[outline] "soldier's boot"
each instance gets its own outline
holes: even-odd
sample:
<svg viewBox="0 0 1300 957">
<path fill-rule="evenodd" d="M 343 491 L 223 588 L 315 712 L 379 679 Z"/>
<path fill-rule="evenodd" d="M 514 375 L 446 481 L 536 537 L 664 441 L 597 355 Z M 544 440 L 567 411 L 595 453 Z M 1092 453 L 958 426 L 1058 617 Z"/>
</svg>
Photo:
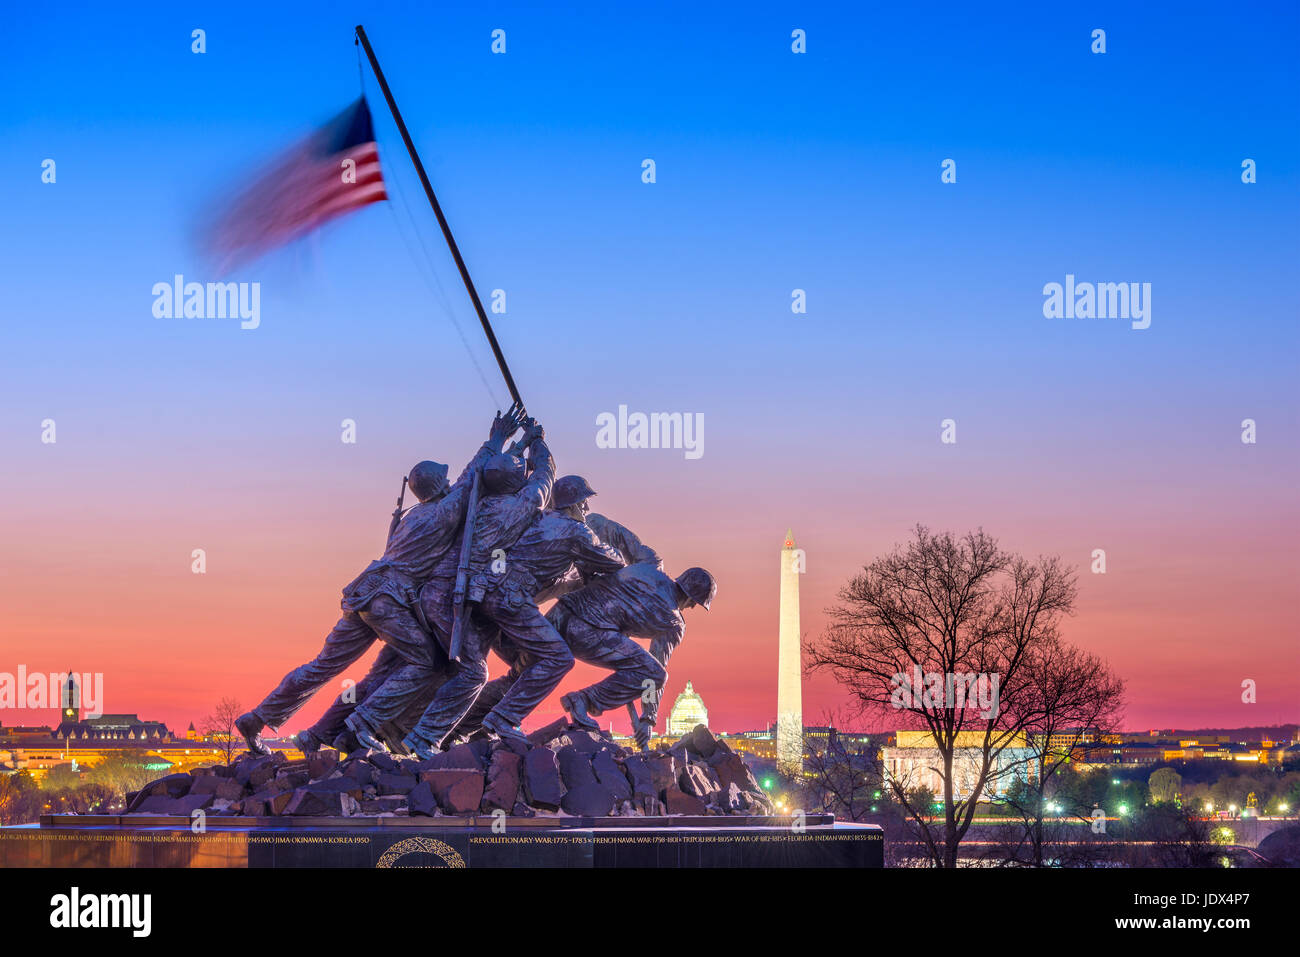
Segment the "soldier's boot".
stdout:
<svg viewBox="0 0 1300 957">
<path fill-rule="evenodd" d="M 521 745 L 525 748 L 531 747 L 531 743 L 518 727 L 511 725 L 506 719 L 501 717 L 494 712 L 489 712 L 482 721 L 482 727 L 508 744 Z"/>
<path fill-rule="evenodd" d="M 259 755 L 269 755 L 270 751 L 262 740 L 261 733 L 265 726 L 265 722 L 254 712 L 247 712 L 238 717 L 235 721 L 235 728 L 242 734 L 250 752 Z"/>
<path fill-rule="evenodd" d="M 600 731 L 600 725 L 589 715 L 585 696 L 580 692 L 574 692 L 563 695 L 561 699 L 561 705 L 570 716 L 572 723 L 581 728 L 592 731 Z"/>
<path fill-rule="evenodd" d="M 353 733 L 361 747 L 371 750 L 387 752 L 388 748 L 376 735 L 376 734 L 361 717 L 355 712 L 346 719 L 345 724 Z"/>
<path fill-rule="evenodd" d="M 351 730 L 345 730 L 335 737 L 331 745 L 335 749 L 346 755 L 358 750 L 360 746 L 354 734 Z"/>
<path fill-rule="evenodd" d="M 423 760 L 429 759 L 440 753 L 441 749 L 413 730 L 403 739 L 402 743 L 409 753 Z"/>
<path fill-rule="evenodd" d="M 309 730 L 304 730 L 295 735 L 293 739 L 295 744 L 304 755 L 310 755 L 316 753 L 323 746 L 323 742 L 319 739 Z"/>
</svg>

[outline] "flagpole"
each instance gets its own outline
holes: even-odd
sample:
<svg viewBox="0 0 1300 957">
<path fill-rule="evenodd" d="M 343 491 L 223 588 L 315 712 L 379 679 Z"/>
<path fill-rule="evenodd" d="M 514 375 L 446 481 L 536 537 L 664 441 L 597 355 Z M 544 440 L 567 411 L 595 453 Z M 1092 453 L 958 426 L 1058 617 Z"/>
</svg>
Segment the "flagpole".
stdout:
<svg viewBox="0 0 1300 957">
<path fill-rule="evenodd" d="M 488 341 L 513 400 L 522 408 L 523 403 L 493 330 L 450 228 L 381 69 L 363 26 L 357 25 L 355 29 L 356 36 L 364 50 L 391 112 L 454 259 Z"/>
</svg>

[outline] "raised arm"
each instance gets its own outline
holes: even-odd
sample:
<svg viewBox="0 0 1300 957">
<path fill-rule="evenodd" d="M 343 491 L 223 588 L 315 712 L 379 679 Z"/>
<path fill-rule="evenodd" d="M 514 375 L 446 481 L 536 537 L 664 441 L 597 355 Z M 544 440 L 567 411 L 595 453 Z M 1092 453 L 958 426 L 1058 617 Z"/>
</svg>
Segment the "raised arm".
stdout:
<svg viewBox="0 0 1300 957">
<path fill-rule="evenodd" d="M 529 465 L 531 475 L 519 494 L 520 500 L 540 511 L 548 501 L 555 476 L 555 467 L 554 460 L 542 437 L 538 436 L 531 441 L 529 448 Z"/>
<path fill-rule="evenodd" d="M 501 452 L 506 441 L 520 428 L 521 413 L 516 404 L 511 406 L 504 414 L 498 411 L 491 426 L 488 438 L 465 467 L 451 490 L 467 489 L 470 478 L 475 472 L 480 470 L 491 456 Z"/>
</svg>

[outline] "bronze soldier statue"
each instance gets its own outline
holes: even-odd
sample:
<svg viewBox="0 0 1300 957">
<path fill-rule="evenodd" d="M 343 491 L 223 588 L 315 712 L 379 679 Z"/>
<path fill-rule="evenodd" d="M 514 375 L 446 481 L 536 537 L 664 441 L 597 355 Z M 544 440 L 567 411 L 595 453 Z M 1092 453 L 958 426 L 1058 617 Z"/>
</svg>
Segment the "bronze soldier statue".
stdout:
<svg viewBox="0 0 1300 957">
<path fill-rule="evenodd" d="M 539 611 L 538 602 L 575 567 L 583 580 L 623 568 L 623 556 L 598 540 L 571 503 L 541 512 L 496 560 L 481 567 L 471 581 L 469 595 L 480 604 L 474 616 L 487 620 L 476 631 L 475 658 L 481 661 L 491 644 L 516 650 L 523 655 L 516 679 L 481 718 L 481 726 L 493 735 L 518 742 L 527 741 L 517 726 L 550 694 L 573 666 L 574 658 L 557 631 Z M 457 678 L 445 684 L 404 743 L 414 752 L 423 756 L 444 745 L 488 682 L 485 668 L 473 673 L 476 682 L 471 695 L 468 679 L 455 699 Z M 566 501 L 567 485 L 557 483 L 554 506 Z"/>
<path fill-rule="evenodd" d="M 543 428 L 530 418 L 524 421 L 525 433 L 516 449 L 528 452 L 530 470 L 516 455 L 496 454 L 483 467 L 483 483 L 486 494 L 479 504 L 472 524 L 467 520 L 464 534 L 470 535 L 470 570 L 486 567 L 494 552 L 511 544 L 536 516 L 549 496 L 554 476 L 553 460 L 545 444 Z M 488 641 L 479 628 L 478 616 L 468 615 L 460 658 L 449 665 L 450 679 L 440 685 L 427 707 L 445 710 L 452 717 L 448 729 L 467 711 L 487 678 L 486 660 Z M 421 588 L 420 607 L 432 632 L 445 651 L 450 650 L 455 618 L 452 597 L 458 574 L 460 541 L 455 548 L 448 549 L 436 564 L 426 584 Z M 370 723 L 359 708 L 345 722 L 363 744 L 369 747 L 377 746 Z M 386 710 L 392 717 L 410 707 L 423 690 L 412 686 L 398 702 L 390 701 Z"/>
<path fill-rule="evenodd" d="M 253 753 L 268 754 L 260 733 L 267 725 L 278 728 L 323 686 L 352 665 L 379 638 L 401 658 L 405 667 L 389 677 L 385 684 L 400 675 L 411 684 L 427 683 L 435 673 L 438 660 L 431 640 L 414 613 L 419 584 L 428 578 L 437 562 L 455 541 L 463 521 L 469 487 L 479 469 L 503 448 L 505 441 L 518 429 L 520 411 L 512 406 L 505 415 L 497 414 L 487 440 L 452 486 L 447 483 L 447 466 L 427 460 L 416 464 L 406 482 L 420 503 L 410 509 L 393 530 L 384 553 L 343 589 L 342 616 L 313 660 L 287 673 L 279 685 L 255 709 L 240 716 L 235 723 Z"/>
<path fill-rule="evenodd" d="M 575 724 L 595 730 L 598 726 L 591 717 L 641 699 L 643 708 L 633 729 L 638 744 L 645 745 L 657 720 L 658 704 L 667 677 L 666 664 L 686 633 L 682 610 L 700 604 L 708 611 L 717 589 L 713 576 L 702 568 L 690 568 L 675 580 L 663 572 L 660 556 L 623 525 L 596 513 L 587 513 L 586 497 L 594 493 L 584 480 L 570 475 L 557 481 L 554 502 L 581 516 L 601 540 L 618 548 L 628 566 L 574 591 L 568 578 L 551 593 L 564 592 L 545 617 L 562 636 L 576 660 L 612 670 L 612 674 L 590 687 L 563 695 L 561 702 Z M 508 692 L 528 663 L 528 653 L 504 639 L 497 651 L 510 665 L 510 672 L 489 683 L 453 736 L 464 736 L 474 731 L 494 706 Z M 649 651 L 639 645 L 632 637 L 650 640 Z"/>
<path fill-rule="evenodd" d="M 667 678 L 666 663 L 685 636 L 685 623 L 681 611 L 699 605 L 708 610 L 716 594 L 716 581 L 707 570 L 693 566 L 673 580 L 656 564 L 638 563 L 561 598 L 547 616 L 563 634 L 578 660 L 612 670 L 611 674 L 591 686 L 566 694 L 560 702 L 576 724 L 597 727 L 591 717 L 640 699 L 643 707 L 633 733 L 639 745 L 645 746 L 657 720 L 658 704 Z M 650 639 L 648 651 L 632 640 L 633 636 Z"/>
<path fill-rule="evenodd" d="M 294 737 L 296 746 L 307 755 L 327 745 L 343 752 L 351 752 L 363 747 L 355 733 L 346 723 L 359 704 L 367 700 L 403 663 L 402 657 L 386 645 L 380 651 L 367 674 L 348 691 L 340 694 L 315 723 Z M 374 737 L 391 751 L 403 752 L 402 739 L 413 728 L 436 691 L 451 676 L 452 670 L 440 642 L 434 642 L 435 666 L 433 678 L 413 697 L 400 716 L 384 723 L 374 732 Z"/>
</svg>

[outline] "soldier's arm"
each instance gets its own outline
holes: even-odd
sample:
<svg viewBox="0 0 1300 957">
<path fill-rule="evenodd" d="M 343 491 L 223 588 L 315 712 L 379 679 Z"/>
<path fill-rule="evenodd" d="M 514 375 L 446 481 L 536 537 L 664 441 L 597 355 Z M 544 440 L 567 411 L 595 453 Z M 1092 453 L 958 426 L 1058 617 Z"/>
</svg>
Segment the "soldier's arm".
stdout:
<svg viewBox="0 0 1300 957">
<path fill-rule="evenodd" d="M 623 555 L 596 537 L 595 533 L 585 525 L 581 525 L 580 530 L 575 538 L 575 546 L 574 563 L 585 582 L 595 575 L 608 574 L 618 571 L 626 565 Z"/>
<path fill-rule="evenodd" d="M 585 522 L 601 540 L 619 551 L 628 565 L 646 562 L 662 568 L 662 560 L 655 550 L 645 544 L 625 526 L 603 515 L 596 513 L 589 513 L 586 517 Z"/>
<path fill-rule="evenodd" d="M 533 475 L 517 493 L 503 500 L 501 506 L 494 515 L 490 532 L 476 525 L 473 538 L 471 567 L 478 571 L 487 566 L 488 556 L 497 548 L 509 549 L 531 525 L 539 519 L 550 493 L 554 478 L 554 463 L 548 449 L 539 437 L 531 441 L 530 459 L 536 466 Z M 477 519 L 483 520 L 484 516 L 481 510 Z"/>
<path fill-rule="evenodd" d="M 543 590 L 534 597 L 539 605 L 547 601 L 558 598 L 584 587 L 584 581 L 574 568 L 570 568 L 566 575 L 549 588 Z"/>
<path fill-rule="evenodd" d="M 684 637 L 684 621 L 681 626 L 673 631 L 658 634 L 652 637 L 649 652 L 666 670 L 669 658 Z M 642 720 L 649 723 L 652 728 L 657 721 L 658 707 L 664 686 L 660 686 L 650 702 L 643 700 L 642 707 Z"/>
<path fill-rule="evenodd" d="M 657 634 L 652 637 L 649 649 L 650 654 L 666 668 L 672 654 L 684 639 L 685 624 L 683 620 L 678 627 L 674 630 Z"/>
<path fill-rule="evenodd" d="M 540 511 L 549 498 L 555 475 L 555 467 L 553 457 L 541 437 L 533 440 L 529 450 L 529 463 L 532 473 L 523 488 L 518 494 L 519 501 L 529 507 Z"/>
</svg>

